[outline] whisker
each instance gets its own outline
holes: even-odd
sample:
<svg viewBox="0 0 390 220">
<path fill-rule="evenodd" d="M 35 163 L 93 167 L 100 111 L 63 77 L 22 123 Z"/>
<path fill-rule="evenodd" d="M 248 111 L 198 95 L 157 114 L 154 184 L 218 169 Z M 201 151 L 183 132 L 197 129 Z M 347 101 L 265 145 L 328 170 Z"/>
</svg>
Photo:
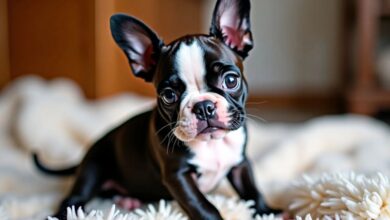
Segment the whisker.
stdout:
<svg viewBox="0 0 390 220">
<path fill-rule="evenodd" d="M 164 142 L 167 137 L 169 137 L 172 132 L 174 132 L 174 129 L 171 129 L 168 133 L 163 139 L 160 143 L 161 144 Z M 176 127 L 175 126 L 175 128 L 176 128 Z"/>
<path fill-rule="evenodd" d="M 259 102 L 248 102 L 244 105 L 260 105 L 265 104 L 270 102 L 266 100 L 263 101 Z"/>
<path fill-rule="evenodd" d="M 172 132 L 169 133 L 169 134 L 167 146 L 166 153 L 169 154 L 169 150 L 171 138 L 172 136 Z"/>
<path fill-rule="evenodd" d="M 239 115 L 244 118 L 252 121 L 257 123 L 257 122 L 261 121 L 259 122 L 267 122 L 264 118 L 263 120 L 258 118 L 257 118 L 253 116 L 250 117 L 245 115 Z M 251 118 L 252 117 L 254 118 Z"/>
<path fill-rule="evenodd" d="M 171 123 L 169 123 L 161 128 L 157 131 L 155 132 L 155 136 L 156 135 L 160 132 L 165 128 L 172 125 L 173 124 L 180 122 L 182 121 L 175 121 Z"/>
<path fill-rule="evenodd" d="M 173 146 L 172 149 L 172 154 L 174 152 L 174 148 L 177 144 L 179 141 L 180 140 L 176 137 L 174 140 Z"/>
<path fill-rule="evenodd" d="M 239 115 L 245 119 L 250 120 L 256 122 L 257 122 L 257 121 L 251 118 L 248 118 L 250 117 L 243 115 Z"/>
<path fill-rule="evenodd" d="M 231 117 L 233 114 L 238 113 L 239 113 L 240 116 L 246 119 L 251 120 L 255 122 L 258 122 L 255 119 L 259 120 L 261 122 L 268 122 L 267 120 L 259 116 L 253 115 L 248 113 L 244 114 L 243 114 L 236 109 L 234 109 L 232 114 L 231 114 L 227 117 Z"/>
<path fill-rule="evenodd" d="M 169 146 L 170 148 L 171 138 L 175 135 L 173 134 L 174 130 L 173 128 L 168 134 L 167 136 L 168 136 L 167 151 L 166 151 L 168 155 L 169 153 Z"/>
<path fill-rule="evenodd" d="M 253 117 L 263 122 L 269 122 L 267 120 L 259 116 L 254 115 L 246 113 L 248 114 L 245 114 L 249 117 Z"/>
</svg>

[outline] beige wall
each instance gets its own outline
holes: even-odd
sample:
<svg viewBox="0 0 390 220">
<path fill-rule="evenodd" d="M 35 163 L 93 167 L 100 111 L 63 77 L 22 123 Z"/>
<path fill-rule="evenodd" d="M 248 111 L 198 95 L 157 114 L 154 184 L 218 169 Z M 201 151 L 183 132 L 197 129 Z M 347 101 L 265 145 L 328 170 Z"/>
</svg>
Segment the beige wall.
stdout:
<svg viewBox="0 0 390 220">
<path fill-rule="evenodd" d="M 255 47 L 248 59 L 246 73 L 249 79 L 251 91 L 259 93 L 284 93 L 321 92 L 330 92 L 339 86 L 341 75 L 339 62 L 341 53 L 340 42 L 341 8 L 342 0 L 252 0 L 252 9 L 251 13 L 253 34 L 255 39 Z M 204 30 L 208 30 L 211 12 L 215 2 L 210 0 L 204 8 L 205 17 Z"/>
<path fill-rule="evenodd" d="M 0 0 L 0 88 L 6 84 L 10 77 L 9 68 L 9 59 L 8 40 L 8 36 L 7 15 L 7 1 L 5 0 Z"/>
</svg>

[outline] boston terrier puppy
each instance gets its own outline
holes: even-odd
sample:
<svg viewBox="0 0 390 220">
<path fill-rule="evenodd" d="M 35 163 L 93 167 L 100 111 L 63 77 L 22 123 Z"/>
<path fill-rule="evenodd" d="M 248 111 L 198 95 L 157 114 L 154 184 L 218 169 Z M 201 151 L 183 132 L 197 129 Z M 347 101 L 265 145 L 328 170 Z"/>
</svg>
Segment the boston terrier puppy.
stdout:
<svg viewBox="0 0 390 220">
<path fill-rule="evenodd" d="M 112 15 L 110 22 L 112 35 L 115 41 L 127 56 L 133 74 L 154 85 L 157 93 L 157 104 L 154 109 L 130 119 L 111 131 L 95 143 L 87 153 L 80 165 L 62 170 L 52 170 L 43 166 L 35 155 L 35 163 L 42 170 L 48 173 L 62 175 L 77 173 L 74 185 L 66 199 L 62 203 L 56 216 L 60 219 L 66 219 L 66 208 L 70 206 L 82 207 L 97 194 L 108 181 L 117 186 L 118 192 L 125 196 L 136 198 L 143 202 L 151 202 L 163 199 L 173 199 L 177 201 L 190 219 L 218 220 L 222 218 L 218 210 L 206 199 L 205 194 L 216 188 L 221 180 L 226 177 L 241 198 L 255 201 L 253 208 L 260 214 L 274 212 L 266 204 L 255 183 L 250 163 L 245 152 L 247 137 L 245 104 L 248 94 L 248 88 L 244 73 L 243 62 L 254 45 L 250 25 L 250 0 L 218 0 L 214 11 L 209 35 L 186 35 L 166 45 L 154 32 L 138 19 L 122 14 Z"/>
</svg>

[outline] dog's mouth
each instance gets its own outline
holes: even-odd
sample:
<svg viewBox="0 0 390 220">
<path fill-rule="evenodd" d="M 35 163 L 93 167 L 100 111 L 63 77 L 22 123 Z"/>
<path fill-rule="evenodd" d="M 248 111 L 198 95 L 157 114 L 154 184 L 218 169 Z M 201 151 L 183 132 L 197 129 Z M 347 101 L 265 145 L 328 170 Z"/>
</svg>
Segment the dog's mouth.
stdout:
<svg viewBox="0 0 390 220">
<path fill-rule="evenodd" d="M 200 140 L 207 141 L 211 139 L 220 139 L 224 137 L 228 131 L 228 129 L 224 126 L 214 122 L 204 122 L 206 123 L 201 123 L 202 127 L 198 128 L 198 133 L 196 137 Z"/>
<path fill-rule="evenodd" d="M 197 125 L 198 134 L 204 134 L 211 133 L 215 132 L 219 130 L 225 130 L 227 129 L 225 125 L 221 122 L 217 120 L 206 120 L 204 121 L 199 121 Z"/>
<path fill-rule="evenodd" d="M 212 126 L 208 126 L 210 127 L 207 127 L 200 132 L 198 133 L 200 134 L 211 133 L 216 131 L 222 129 L 222 128 Z"/>
</svg>

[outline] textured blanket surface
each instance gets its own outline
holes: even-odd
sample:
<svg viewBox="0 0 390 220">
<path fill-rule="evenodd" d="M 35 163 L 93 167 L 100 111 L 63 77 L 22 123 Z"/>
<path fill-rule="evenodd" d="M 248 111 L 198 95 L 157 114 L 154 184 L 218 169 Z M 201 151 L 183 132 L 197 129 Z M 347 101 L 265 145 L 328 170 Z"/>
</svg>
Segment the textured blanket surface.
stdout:
<svg viewBox="0 0 390 220">
<path fill-rule="evenodd" d="M 390 183 L 387 177 L 379 173 L 372 176 L 357 175 L 354 173 L 339 173 L 337 174 L 324 174 L 319 178 L 314 179 L 304 175 L 301 181 L 295 181 L 288 193 L 291 199 L 291 203 L 288 208 L 295 218 L 297 220 L 304 218 L 307 220 L 318 219 L 344 219 L 353 220 L 376 219 L 386 220 L 390 219 Z M 167 203 L 162 200 L 158 205 L 149 204 L 146 209 L 138 209 L 129 213 L 122 213 L 113 206 L 109 211 L 93 210 L 86 214 L 80 207 L 77 211 L 73 206 L 68 209 L 68 220 L 79 220 L 83 219 L 94 220 L 131 220 L 148 219 L 152 220 L 161 219 L 187 220 L 188 219 L 180 208 L 175 202 Z M 234 197 L 212 196 L 207 197 L 220 211 L 226 220 L 250 220 L 254 211 L 250 207 L 253 203 L 250 201 L 244 202 Z M 285 216 L 276 216 L 272 215 L 257 215 L 253 218 L 257 220 L 283 220 Z M 54 217 L 49 220 L 56 220 Z"/>
<path fill-rule="evenodd" d="M 154 101 L 131 94 L 126 94 L 92 102 L 85 99 L 77 86 L 67 80 L 59 79 L 48 82 L 36 77 L 26 77 L 17 81 L 0 93 L 0 219 L 43 219 L 53 211 L 72 184 L 73 178 L 53 178 L 39 173 L 32 165 L 31 152 L 38 152 L 45 163 L 54 168 L 78 164 L 91 143 L 106 131 L 122 121 L 152 106 Z M 321 192 L 321 187 L 342 178 L 333 176 L 329 182 L 319 175 L 324 172 L 346 172 L 353 171 L 367 175 L 367 182 L 390 175 L 390 130 L 387 125 L 366 117 L 350 115 L 328 116 L 316 119 L 300 124 L 278 124 L 249 121 L 249 138 L 248 154 L 253 164 L 257 182 L 269 203 L 276 207 L 303 215 L 311 212 L 313 218 L 318 217 L 318 205 L 306 210 L 302 209 L 308 201 L 307 198 L 315 198 L 315 192 Z M 248 204 L 237 199 L 227 183 L 223 182 L 217 191 L 210 195 L 212 199 L 216 199 L 226 219 L 251 219 Z M 155 211 L 160 207 L 173 216 L 154 218 L 140 218 L 142 211 L 137 214 L 140 219 L 184 219 L 186 215 L 175 216 L 181 212 L 177 205 L 163 202 L 163 205 L 157 204 Z M 87 207 L 87 211 L 97 209 L 109 214 L 113 201 L 94 199 Z M 368 196 L 373 204 L 386 196 L 384 195 L 371 195 L 363 189 L 357 195 Z M 291 184 L 301 177 L 303 173 L 311 177 L 300 181 L 304 185 Z M 292 187 L 300 187 L 301 195 L 293 194 Z M 85 219 L 74 210 L 73 219 Z M 306 198 L 301 203 L 297 202 L 297 198 Z M 340 206 L 341 213 L 349 208 Z M 367 210 L 375 205 L 369 206 L 371 202 L 367 202 Z M 110 218 L 119 220 L 118 216 Z M 151 213 L 144 210 L 147 216 Z M 377 176 L 379 170 L 382 174 Z"/>
</svg>

